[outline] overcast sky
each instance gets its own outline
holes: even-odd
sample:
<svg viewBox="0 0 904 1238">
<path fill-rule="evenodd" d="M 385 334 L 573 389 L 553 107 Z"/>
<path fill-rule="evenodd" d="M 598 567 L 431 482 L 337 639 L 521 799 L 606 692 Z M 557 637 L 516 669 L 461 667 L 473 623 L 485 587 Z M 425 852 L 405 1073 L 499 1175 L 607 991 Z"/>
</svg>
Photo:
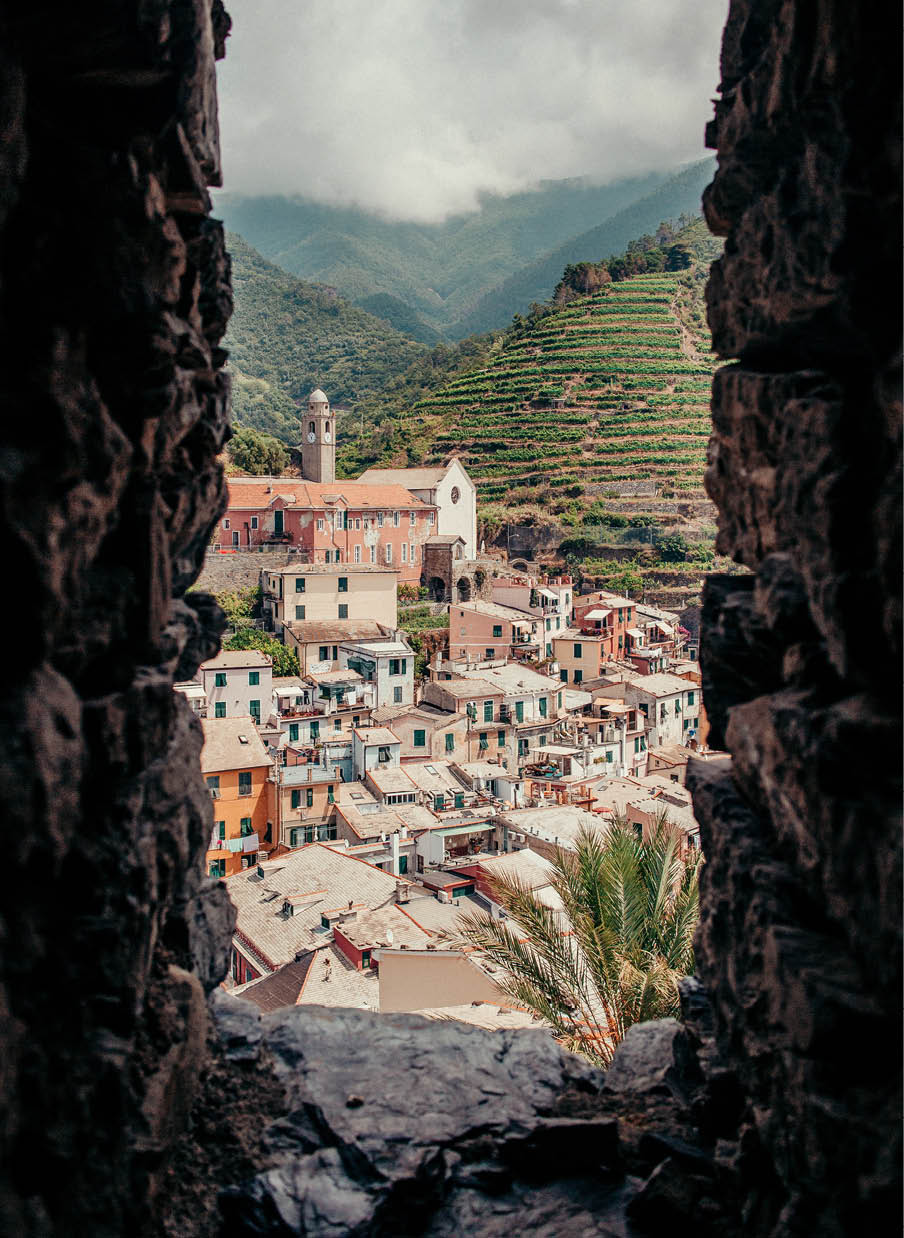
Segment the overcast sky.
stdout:
<svg viewBox="0 0 904 1238">
<path fill-rule="evenodd" d="M 718 80 L 719 40 L 728 0 L 228 0 L 234 28 L 218 71 L 226 190 L 245 194 L 298 193 L 321 201 L 354 204 L 399 218 L 431 220 L 474 207 L 480 191 L 513 192 L 549 178 L 586 175 L 602 180 L 679 164 L 704 155 L 703 133 Z"/>
</svg>

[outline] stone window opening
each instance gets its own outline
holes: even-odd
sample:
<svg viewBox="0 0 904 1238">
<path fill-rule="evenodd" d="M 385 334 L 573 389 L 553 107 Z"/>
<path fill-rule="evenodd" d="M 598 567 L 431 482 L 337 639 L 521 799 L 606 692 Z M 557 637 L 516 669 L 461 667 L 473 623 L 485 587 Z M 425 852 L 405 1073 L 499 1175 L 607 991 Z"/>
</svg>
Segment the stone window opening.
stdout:
<svg viewBox="0 0 904 1238">
<path fill-rule="evenodd" d="M 76 1170 L 11 1179 L 11 1220 L 46 1217 L 57 1232 L 134 1232 L 179 1185 L 171 1145 L 191 1113 L 194 1071 L 207 1052 L 202 1003 L 232 965 L 241 983 L 259 974 L 211 933 L 228 891 L 198 884 L 209 828 L 197 829 L 198 744 L 172 726 L 169 695 L 132 691 L 215 649 L 218 631 L 186 589 L 197 577 L 219 517 L 216 451 L 229 430 L 221 341 L 230 304 L 226 247 L 205 186 L 220 183 L 213 58 L 224 53 L 227 22 L 220 4 L 147 6 L 106 30 L 90 12 L 46 48 L 46 23 L 16 19 L 3 80 L 11 208 L 0 220 L 3 310 L 14 348 L 30 365 L 6 368 L 9 405 L 25 412 L 3 426 L 5 454 L 24 463 L 3 516 L 30 586 L 20 591 L 22 633 L 5 703 L 22 728 L 24 754 L 6 752 L 16 846 L 8 861 L 4 913 L 9 923 L 34 925 L 34 943 L 1 964 L 9 1025 L 28 1053 L 10 1052 L 10 1164 L 76 1165 Z M 856 1226 L 876 1233 L 897 1172 L 896 1061 L 887 1069 L 885 1044 L 896 1042 L 898 796 L 881 764 L 846 760 L 832 739 L 846 702 L 857 697 L 860 743 L 897 750 L 896 593 L 889 580 L 898 510 L 898 271 L 899 186 L 888 151 L 899 149 L 896 15 L 826 0 L 816 36 L 799 1 L 780 8 L 733 0 L 723 51 L 723 93 L 707 137 L 720 156 L 704 205 L 713 230 L 729 241 L 710 278 L 709 313 L 718 368 L 712 382 L 714 453 L 706 485 L 719 510 L 720 542 L 750 576 L 709 575 L 701 631 L 711 743 L 736 748 L 729 761 L 692 763 L 688 777 L 708 854 L 697 967 L 705 987 L 685 987 L 684 1028 L 651 1025 L 631 1037 L 643 1060 L 677 1063 L 699 1034 L 732 1090 L 718 1133 L 751 1238 L 806 1217 L 814 1234 Z M 666 1212 L 668 1228 L 682 1233 L 717 1203 L 703 1173 L 685 1211 L 663 1160 L 632 1177 L 630 1209 Z M 384 1077 L 411 1053 L 370 1036 L 374 1015 L 346 1010 L 335 1016 L 363 1079 Z M 16 514 L 27 501 L 34 528 L 65 530 L 78 489 L 98 536 L 24 545 Z M 256 851 L 209 862 L 210 877 L 263 889 Z M 406 1154 L 419 1169 L 435 1163 L 413 1087 Z M 355 1181 L 368 1216 L 412 1190 L 394 1162 L 386 1194 Z M 64 213 L 38 208 L 50 168 L 80 187 Z M 317 1193 L 316 1159 L 302 1146 L 275 1171 Z M 58 850 L 38 881 L 20 881 L 21 862 L 49 832 Z M 116 759 L 116 789 L 65 783 L 67 770 L 106 768 Z M 31 408 L 52 406 L 64 434 L 22 437 Z M 572 1173 L 543 1124 L 547 1192 Z M 168 82 L 154 97 L 151 142 L 147 110 L 122 100 L 148 79 Z M 124 1030 L 142 1049 L 140 1071 L 110 1055 Z M 762 609 L 780 597 L 793 602 L 795 657 L 789 660 L 788 623 Z M 474 1188 L 455 1176 L 455 1135 L 448 1136 L 450 1177 L 439 1206 Z M 105 886 L 113 852 L 131 902 L 126 913 Z M 107 907 L 111 960 L 97 967 L 97 908 Z M 519 1138 L 532 1131 L 531 1078 L 523 1071 Z M 20 315 L 15 299 L 39 267 L 42 294 Z M 504 1089 L 515 1054 L 489 1056 L 486 1069 Z M 607 1094 L 638 1086 L 624 1053 Z M 41 769 L 40 820 L 19 792 Z M 487 1153 L 515 1163 L 502 1120 Z M 345 1094 L 362 1123 L 380 1101 Z M 150 1155 L 167 1185 L 151 1201 Z M 530 1233 L 532 1217 L 516 1207 L 507 1224 Z M 29 952 L 40 957 L 47 988 L 35 985 Z M 42 306 L 66 305 L 65 332 Z M 62 104 L 80 123 L 47 124 Z M 79 639 L 84 608 L 91 606 L 91 640 Z M 710 994 L 718 1041 L 700 1012 Z M 469 1066 L 487 1037 L 469 1032 Z M 93 1011 L 89 1036 L 80 1028 L 81 1007 Z M 446 1092 L 453 1117 L 460 1071 Z M 506 1097 L 495 1093 L 493 1111 L 504 1120 Z M 34 690 L 51 672 L 54 694 Z M 551 1064 L 548 1080 L 575 1078 Z M 167 879 L 149 884 L 140 863 Z M 116 121 L 90 132 L 92 115 Z M 318 1102 L 314 1067 L 304 1084 Z M 786 111 L 769 112 L 767 88 Z M 104 581 L 103 606 L 89 591 Z"/>
</svg>

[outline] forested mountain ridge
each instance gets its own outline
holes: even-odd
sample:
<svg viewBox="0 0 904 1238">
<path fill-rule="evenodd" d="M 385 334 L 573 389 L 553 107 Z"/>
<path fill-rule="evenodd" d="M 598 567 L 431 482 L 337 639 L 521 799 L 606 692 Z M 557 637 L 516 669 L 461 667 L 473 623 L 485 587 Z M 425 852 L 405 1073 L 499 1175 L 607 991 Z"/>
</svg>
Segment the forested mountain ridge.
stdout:
<svg viewBox="0 0 904 1238">
<path fill-rule="evenodd" d="M 677 218 L 686 213 L 699 214 L 702 191 L 712 178 L 714 161 L 708 157 L 683 170 L 648 194 L 628 205 L 600 224 L 569 240 L 512 275 L 485 295 L 455 326 L 455 334 L 479 333 L 511 320 L 513 315 L 524 311 L 531 303 L 548 301 L 562 272 L 569 264 L 621 252 L 637 237 L 655 230 L 660 221 Z"/>
<path fill-rule="evenodd" d="M 409 322 L 407 329 L 415 330 L 417 320 L 453 339 L 469 332 L 458 321 L 504 280 L 573 237 L 581 235 L 668 183 L 671 173 L 663 172 L 597 186 L 582 180 L 547 182 L 535 190 L 507 196 L 486 195 L 479 210 L 434 224 L 390 220 L 353 208 L 329 206 L 299 198 L 240 198 L 219 194 L 217 206 L 227 225 L 272 262 L 306 280 L 335 286 L 345 298 L 371 309 L 375 296 L 388 296 L 400 304 L 389 317 L 393 323 Z M 501 328 L 525 302 L 488 325 Z M 624 241 L 614 241 L 595 252 L 611 252 L 623 247 Z M 683 207 L 661 210 L 657 219 L 676 216 Z M 542 295 L 547 297 L 564 263 L 558 263 L 556 274 Z"/>
<path fill-rule="evenodd" d="M 326 389 L 335 408 L 353 408 L 364 398 L 385 390 L 388 384 L 429 349 L 396 330 L 384 320 L 348 303 L 336 290 L 297 279 L 267 261 L 238 235 L 229 234 L 235 307 L 224 342 L 230 354 L 235 423 L 268 432 L 290 444 L 298 441 L 298 407 L 316 385 Z"/>
</svg>

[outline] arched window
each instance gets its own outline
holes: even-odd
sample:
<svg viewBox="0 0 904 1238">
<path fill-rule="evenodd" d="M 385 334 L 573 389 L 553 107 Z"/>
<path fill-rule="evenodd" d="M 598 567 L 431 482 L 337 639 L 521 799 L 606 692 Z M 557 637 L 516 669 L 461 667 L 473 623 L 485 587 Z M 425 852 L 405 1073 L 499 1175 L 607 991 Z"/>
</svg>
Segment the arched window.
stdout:
<svg viewBox="0 0 904 1238">
<path fill-rule="evenodd" d="M 315 425 L 314 421 L 309 421 L 309 433 L 315 433 Z"/>
</svg>

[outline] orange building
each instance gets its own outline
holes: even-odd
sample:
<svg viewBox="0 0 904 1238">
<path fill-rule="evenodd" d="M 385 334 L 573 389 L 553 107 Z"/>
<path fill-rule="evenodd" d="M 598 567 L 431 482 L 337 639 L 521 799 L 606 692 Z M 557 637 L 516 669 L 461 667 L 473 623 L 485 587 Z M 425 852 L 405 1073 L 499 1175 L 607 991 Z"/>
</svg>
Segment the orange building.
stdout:
<svg viewBox="0 0 904 1238">
<path fill-rule="evenodd" d="M 272 762 L 259 736 L 251 716 L 202 719 L 204 742 L 201 758 L 201 768 L 211 797 L 213 822 L 210 843 L 206 856 L 208 875 L 215 877 L 228 877 L 256 864 L 261 852 L 269 852 L 276 844 L 273 804 L 274 785 L 270 778 Z"/>
<path fill-rule="evenodd" d="M 602 656 L 616 659 L 624 658 L 634 643 L 640 643 L 641 633 L 632 629 L 636 604 L 630 599 L 603 590 L 592 594 L 574 598 L 574 628 L 578 633 L 599 638 Z"/>
</svg>

